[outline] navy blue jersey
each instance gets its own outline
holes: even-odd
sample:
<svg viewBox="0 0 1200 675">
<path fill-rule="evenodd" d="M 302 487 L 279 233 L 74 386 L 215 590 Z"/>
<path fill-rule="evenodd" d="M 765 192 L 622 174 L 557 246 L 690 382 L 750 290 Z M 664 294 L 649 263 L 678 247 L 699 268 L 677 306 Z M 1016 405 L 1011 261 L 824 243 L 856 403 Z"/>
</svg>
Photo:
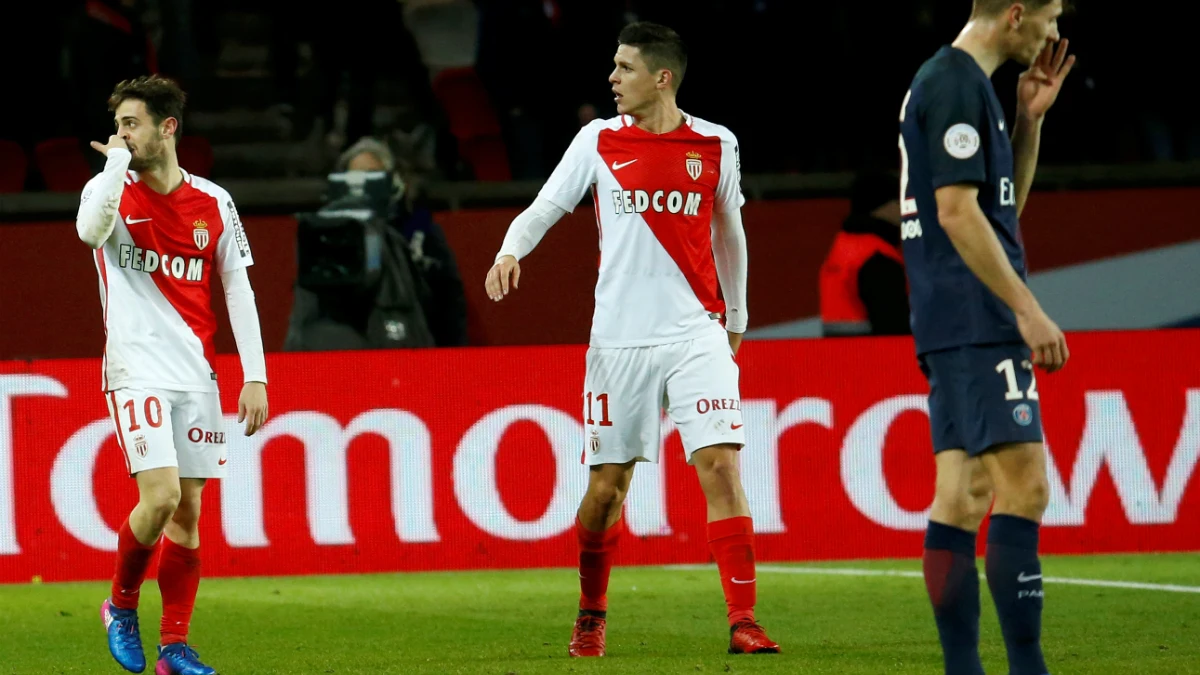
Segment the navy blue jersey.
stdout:
<svg viewBox="0 0 1200 675">
<path fill-rule="evenodd" d="M 1003 111 L 988 77 L 969 53 L 946 45 L 920 67 L 905 98 L 900 119 L 902 246 L 910 288 L 911 321 L 918 354 L 965 345 L 1022 341 L 1013 312 L 969 270 L 938 221 L 935 191 L 940 187 L 957 184 L 978 185 L 978 201 L 1018 275 L 1026 279 L 1025 254 L 1018 227 L 1013 152 Z"/>
</svg>

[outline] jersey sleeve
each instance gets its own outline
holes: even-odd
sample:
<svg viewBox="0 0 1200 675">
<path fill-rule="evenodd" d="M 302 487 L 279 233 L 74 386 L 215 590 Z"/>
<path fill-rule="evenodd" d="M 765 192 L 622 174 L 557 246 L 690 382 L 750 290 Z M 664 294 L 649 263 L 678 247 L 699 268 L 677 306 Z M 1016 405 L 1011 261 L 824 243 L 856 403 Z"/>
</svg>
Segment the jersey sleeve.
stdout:
<svg viewBox="0 0 1200 675">
<path fill-rule="evenodd" d="M 714 211 L 720 213 L 726 213 L 740 209 L 745 204 L 745 199 L 741 189 L 741 174 L 739 145 L 736 137 L 731 132 L 727 131 L 721 135 L 721 160 L 720 173 L 714 199 Z"/>
<path fill-rule="evenodd" d="M 599 131 L 602 121 L 597 120 L 580 129 L 558 164 L 537 195 L 567 212 L 573 212 L 596 180 L 596 170 L 599 160 L 597 147 Z"/>
<path fill-rule="evenodd" d="M 218 273 L 222 274 L 247 267 L 253 264 L 253 260 L 249 244 L 243 226 L 232 199 L 227 193 L 220 197 L 219 210 L 224 226 L 220 239 L 217 243 L 216 258 Z"/>
<path fill-rule="evenodd" d="M 933 190 L 958 183 L 984 183 L 987 177 L 987 162 L 981 137 L 981 129 L 986 129 L 988 124 L 985 94 L 975 82 L 965 83 L 947 78 L 930 90 L 925 100 L 922 130 L 927 140 Z"/>
</svg>

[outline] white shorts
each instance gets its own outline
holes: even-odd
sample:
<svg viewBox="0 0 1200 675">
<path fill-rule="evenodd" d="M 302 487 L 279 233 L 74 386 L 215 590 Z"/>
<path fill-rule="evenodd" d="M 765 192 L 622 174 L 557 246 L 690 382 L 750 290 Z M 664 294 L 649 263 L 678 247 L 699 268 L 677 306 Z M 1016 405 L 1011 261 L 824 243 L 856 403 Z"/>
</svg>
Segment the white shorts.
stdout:
<svg viewBox="0 0 1200 675">
<path fill-rule="evenodd" d="M 694 451 L 716 444 L 745 445 L 739 390 L 739 368 L 735 361 L 725 331 L 713 335 L 673 344 L 625 348 L 589 348 L 587 353 L 583 409 L 585 436 L 582 464 L 593 465 L 637 461 L 658 462 L 662 442 L 661 425 L 664 409 L 679 430 L 686 459 L 690 465 Z"/>
<path fill-rule="evenodd" d="M 118 443 L 124 454 L 130 476 L 146 470 L 177 466 L 180 478 L 224 478 L 226 459 L 225 421 L 221 411 L 219 394 L 215 392 L 187 392 L 156 389 L 123 388 L 106 393 L 107 402 L 116 426 Z"/>
</svg>

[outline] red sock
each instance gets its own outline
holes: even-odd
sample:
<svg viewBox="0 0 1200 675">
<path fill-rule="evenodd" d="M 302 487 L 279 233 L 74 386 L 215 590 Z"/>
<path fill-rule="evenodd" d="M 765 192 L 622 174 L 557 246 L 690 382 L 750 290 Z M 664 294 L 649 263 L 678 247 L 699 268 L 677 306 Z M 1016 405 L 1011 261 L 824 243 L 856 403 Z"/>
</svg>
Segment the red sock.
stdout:
<svg viewBox="0 0 1200 675">
<path fill-rule="evenodd" d="M 754 607 L 756 603 L 756 583 L 754 553 L 753 526 L 751 517 L 735 517 L 708 523 L 707 529 L 710 548 L 717 564 L 726 600 L 730 625 L 742 620 L 754 621 Z"/>
<path fill-rule="evenodd" d="M 623 518 L 603 532 L 595 532 L 585 529 L 577 517 L 576 528 L 580 550 L 579 563 L 579 571 L 581 591 L 580 602 L 580 610 L 605 612 L 607 608 L 606 594 L 609 582 L 613 556 L 624 528 Z"/>
<path fill-rule="evenodd" d="M 139 542 L 132 532 L 127 518 L 123 523 L 119 531 L 116 567 L 112 583 L 111 598 L 112 604 L 121 609 L 137 609 L 140 595 L 140 589 L 144 581 L 149 564 L 157 548 L 157 543 L 147 546 Z"/>
<path fill-rule="evenodd" d="M 162 645 L 187 641 L 188 631 L 200 579 L 200 558 L 198 549 L 189 549 L 179 545 L 164 537 L 163 550 L 158 573 L 158 580 L 163 602 L 163 611 L 160 628 Z"/>
</svg>

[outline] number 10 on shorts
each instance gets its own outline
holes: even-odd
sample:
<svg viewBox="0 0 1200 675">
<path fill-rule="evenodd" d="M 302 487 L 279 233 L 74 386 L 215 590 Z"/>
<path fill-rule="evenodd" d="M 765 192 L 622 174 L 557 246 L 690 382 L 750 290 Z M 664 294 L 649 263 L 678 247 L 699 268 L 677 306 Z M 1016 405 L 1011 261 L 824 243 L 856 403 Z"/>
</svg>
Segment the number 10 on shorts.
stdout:
<svg viewBox="0 0 1200 675">
<path fill-rule="evenodd" d="M 591 391 L 586 393 L 587 407 L 587 411 L 586 424 L 590 425 L 607 426 L 612 426 L 612 422 L 609 417 L 609 394 L 603 393 L 594 395 Z M 593 419 L 593 398 L 600 409 L 601 418 L 598 423 Z"/>
</svg>

